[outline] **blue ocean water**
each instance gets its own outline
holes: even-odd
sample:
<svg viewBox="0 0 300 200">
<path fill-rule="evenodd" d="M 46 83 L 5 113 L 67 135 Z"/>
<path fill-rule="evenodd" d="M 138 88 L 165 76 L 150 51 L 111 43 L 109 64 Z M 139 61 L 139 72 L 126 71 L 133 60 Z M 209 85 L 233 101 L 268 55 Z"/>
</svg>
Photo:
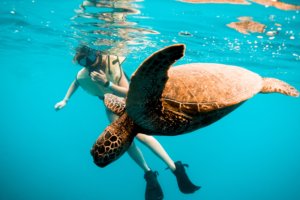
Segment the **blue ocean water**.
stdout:
<svg viewBox="0 0 300 200">
<path fill-rule="evenodd" d="M 300 11 L 286 11 L 253 3 L 249 5 L 215 4 L 191 4 L 172 0 L 98 1 L 99 7 L 92 6 L 80 7 L 83 2 L 78 0 L 69 1 L 23 0 L 2 0 L 0 4 L 0 64 L 2 75 L 0 81 L 1 98 L 0 103 L 1 116 L 0 137 L 0 200 L 50 200 L 54 199 L 71 200 L 90 200 L 94 199 L 109 200 L 129 199 L 136 200 L 144 199 L 145 183 L 142 170 L 126 155 L 106 168 L 99 168 L 93 164 L 89 151 L 96 138 L 108 124 L 102 103 L 98 99 L 87 94 L 82 90 L 78 90 L 64 109 L 58 112 L 54 112 L 54 104 L 63 98 L 67 89 L 80 67 L 72 63 L 75 48 L 79 44 L 83 43 L 95 48 L 128 57 L 123 66 L 127 74 L 131 74 L 148 55 L 165 46 L 176 43 L 186 43 L 186 55 L 178 64 L 193 62 L 213 62 L 237 65 L 254 71 L 264 76 L 279 78 L 300 89 Z M 213 125 L 189 134 L 173 137 L 156 137 L 174 160 L 181 160 L 189 165 L 187 171 L 193 182 L 202 186 L 201 190 L 189 195 L 182 194 L 178 189 L 174 175 L 166 167 L 149 149 L 137 142 L 151 168 L 159 172 L 159 180 L 167 200 L 300 200 L 300 99 L 277 94 L 259 94 L 245 103 L 235 111 Z M 251 16 L 253 20 L 267 25 L 265 33 L 252 33 L 245 35 L 225 26 L 243 16 Z M 300 4 L 297 0 L 286 0 L 287 3 Z M 267 36 L 267 31 L 276 31 L 274 36 Z"/>
</svg>

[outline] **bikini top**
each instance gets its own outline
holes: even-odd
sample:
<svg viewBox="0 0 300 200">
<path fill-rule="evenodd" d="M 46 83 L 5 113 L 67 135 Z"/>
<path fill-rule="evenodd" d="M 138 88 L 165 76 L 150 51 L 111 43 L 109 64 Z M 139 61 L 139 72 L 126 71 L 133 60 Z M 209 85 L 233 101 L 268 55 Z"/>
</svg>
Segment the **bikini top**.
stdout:
<svg viewBox="0 0 300 200">
<path fill-rule="evenodd" d="M 82 68 L 77 74 L 76 78 L 76 82 L 87 92 L 92 95 L 100 97 L 102 99 L 104 94 L 110 92 L 109 89 L 101 85 L 94 82 L 91 78 L 89 74 L 89 70 L 86 68 Z M 119 85 L 119 83 L 122 77 L 122 72 L 121 63 L 123 63 L 125 59 L 124 57 L 120 57 L 112 55 L 108 55 L 106 60 L 106 64 L 105 73 L 107 77 L 108 81 L 112 82 L 114 84 Z"/>
</svg>

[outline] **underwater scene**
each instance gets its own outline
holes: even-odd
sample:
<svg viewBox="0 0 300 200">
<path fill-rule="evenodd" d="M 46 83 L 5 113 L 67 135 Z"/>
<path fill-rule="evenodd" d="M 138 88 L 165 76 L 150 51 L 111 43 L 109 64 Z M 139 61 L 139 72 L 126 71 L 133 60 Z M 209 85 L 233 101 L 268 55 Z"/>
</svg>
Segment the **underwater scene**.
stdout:
<svg viewBox="0 0 300 200">
<path fill-rule="evenodd" d="M 2 73 L 0 84 L 1 99 L 0 152 L 0 200 L 159 200 L 300 200 L 300 99 L 293 87 L 300 91 L 300 0 L 74 0 L 70 1 L 46 0 L 1 0 L 0 5 L 0 65 Z M 192 117 L 184 112 L 184 108 L 191 113 L 203 111 L 200 103 L 190 100 L 191 92 L 195 88 L 208 88 L 208 97 L 217 83 L 221 85 L 212 104 L 217 105 L 211 109 L 214 114 L 203 119 L 207 126 L 190 130 Z M 215 63 L 242 67 L 269 79 L 261 90 L 262 79 L 257 75 L 251 80 L 245 71 L 228 79 L 221 79 L 225 69 L 218 69 L 221 74 L 210 74 L 205 82 L 192 76 L 201 67 L 201 63 Z M 180 78 L 174 74 L 173 82 L 183 80 L 175 89 L 167 80 L 162 71 L 171 64 L 183 74 Z M 218 120 L 224 110 L 220 109 L 222 95 L 227 95 L 228 104 L 244 103 L 227 115 Z M 104 94 L 112 93 L 129 99 L 118 99 L 103 103 Z M 157 95 L 174 89 L 173 96 L 176 100 L 164 99 Z M 249 88 L 251 96 L 243 97 L 241 90 Z M 139 67 L 141 72 L 133 76 L 131 86 L 128 80 Z M 245 84 L 235 90 L 229 83 Z M 181 66 L 191 63 L 199 63 L 192 68 Z M 169 109 L 173 108 L 168 115 L 160 114 Z M 122 134 L 117 142 L 114 133 Z M 233 90 L 236 94 L 235 99 L 229 95 Z M 154 119 L 158 121 L 156 130 L 153 124 Z M 168 121 L 173 125 L 169 127 L 164 126 Z M 167 52 L 166 46 L 175 48 Z M 209 64 L 207 68 L 221 65 Z M 148 136 L 137 133 L 147 132 Z M 160 50 L 161 54 L 152 54 Z M 97 139 L 101 133 L 103 138 Z M 203 105 L 203 109 L 210 109 Z"/>
</svg>

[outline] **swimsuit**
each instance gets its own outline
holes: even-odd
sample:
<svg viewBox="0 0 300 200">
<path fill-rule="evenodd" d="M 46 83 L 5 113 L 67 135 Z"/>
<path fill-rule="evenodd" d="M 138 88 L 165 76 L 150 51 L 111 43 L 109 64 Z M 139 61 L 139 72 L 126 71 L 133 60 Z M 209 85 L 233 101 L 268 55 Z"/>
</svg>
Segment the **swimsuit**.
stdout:
<svg viewBox="0 0 300 200">
<path fill-rule="evenodd" d="M 89 74 L 89 71 L 85 68 L 84 68 L 78 72 L 76 78 L 76 83 L 80 85 L 84 90 L 94 96 L 98 96 L 99 98 L 103 100 L 103 95 L 110 92 L 109 88 L 107 88 L 99 84 L 98 84 L 92 80 Z M 108 80 L 114 84 L 119 85 L 119 83 L 122 77 L 123 72 L 122 74 L 121 64 L 120 60 L 118 56 L 109 55 L 106 60 L 106 64 L 105 73 Z"/>
</svg>

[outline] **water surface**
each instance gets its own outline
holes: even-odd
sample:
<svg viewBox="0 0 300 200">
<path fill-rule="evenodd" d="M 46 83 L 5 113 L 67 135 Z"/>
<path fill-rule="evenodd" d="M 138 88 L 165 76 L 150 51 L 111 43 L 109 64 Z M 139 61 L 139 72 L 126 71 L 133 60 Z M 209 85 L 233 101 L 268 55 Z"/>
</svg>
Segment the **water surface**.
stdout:
<svg viewBox="0 0 300 200">
<path fill-rule="evenodd" d="M 176 43 L 186 43 L 186 55 L 178 64 L 193 62 L 215 62 L 242 66 L 264 76 L 280 78 L 300 89 L 300 15 L 298 10 L 286 11 L 253 3 L 249 5 L 217 4 L 191 4 L 172 0 L 118 1 L 100 1 L 101 7 L 87 6 L 83 9 L 79 0 L 73 1 L 5 0 L 0 2 L 0 64 L 2 72 L 0 88 L 1 98 L 0 154 L 1 164 L 0 199 L 10 200 L 87 199 L 108 199 L 113 200 L 126 199 L 139 200 L 144 198 L 145 183 L 142 170 L 126 155 L 109 167 L 102 169 L 93 164 L 89 151 L 97 136 L 108 124 L 102 104 L 98 99 L 88 95 L 82 89 L 77 92 L 63 111 L 55 112 L 53 107 L 56 102 L 62 99 L 67 89 L 80 67 L 71 63 L 75 48 L 80 44 L 84 44 L 111 53 L 128 57 L 123 66 L 128 75 L 132 73 L 145 58 L 153 52 L 165 46 Z M 190 134 L 174 137 L 157 137 L 174 160 L 180 160 L 189 164 L 188 173 L 193 181 L 202 186 L 201 190 L 190 196 L 179 193 L 174 176 L 158 158 L 144 146 L 138 142 L 151 169 L 159 171 L 159 181 L 163 188 L 166 200 L 202 199 L 209 200 L 267 200 L 300 199 L 300 135 L 300 100 L 278 94 L 257 95 L 228 116 L 213 125 Z M 225 25 L 247 16 L 267 27 L 263 33 L 243 34 Z M 267 31 L 277 31 L 274 36 L 267 35 Z M 286 3 L 298 3 L 290 0 Z"/>
</svg>

